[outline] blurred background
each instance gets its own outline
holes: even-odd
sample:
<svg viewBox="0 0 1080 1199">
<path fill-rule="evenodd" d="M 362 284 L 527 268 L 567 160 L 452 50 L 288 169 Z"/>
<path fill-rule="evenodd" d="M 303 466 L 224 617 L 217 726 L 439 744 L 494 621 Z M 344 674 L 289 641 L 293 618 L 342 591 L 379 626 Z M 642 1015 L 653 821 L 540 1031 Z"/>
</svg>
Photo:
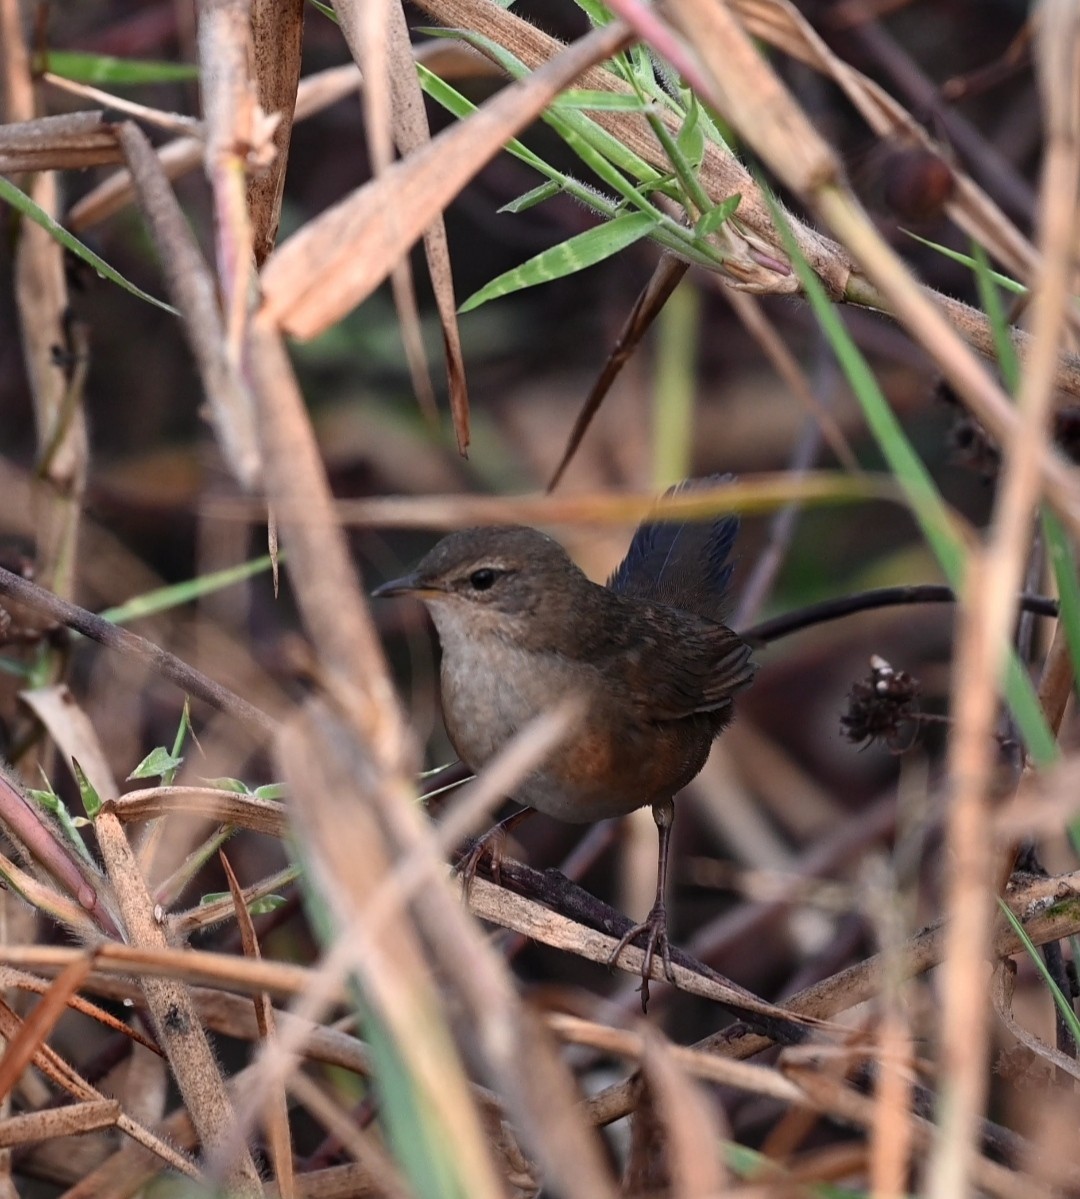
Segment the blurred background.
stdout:
<svg viewBox="0 0 1080 1199">
<path fill-rule="evenodd" d="M 940 888 L 935 790 L 944 735 L 941 725 L 904 723 L 886 744 L 854 744 L 840 728 L 851 691 L 875 654 L 918 679 L 924 712 L 944 714 L 953 637 L 950 610 L 939 606 L 880 610 L 807 631 L 760 651 L 758 683 L 738 703 L 738 719 L 678 808 L 671 905 L 673 938 L 758 994 L 775 1000 L 875 949 L 892 914 L 911 932 L 938 911 Z M 291 348 L 338 497 L 529 492 L 544 488 L 560 458 L 575 419 L 659 253 L 644 241 L 588 271 L 490 303 L 461 318 L 474 433 L 468 460 L 458 456 L 445 406 L 435 424 L 423 416 L 412 392 L 392 301 L 385 287 L 326 336 Z M 92 444 L 87 513 L 164 581 L 181 581 L 265 553 L 265 530 L 225 511 L 234 492 L 202 416 L 201 389 L 178 323 L 72 262 L 73 319 L 85 327 L 90 354 L 86 396 Z M 840 467 L 817 421 L 780 376 L 716 278 L 692 270 L 606 399 L 559 488 L 563 493 L 661 489 L 682 476 Z M 1042 127 L 1024 32 L 1028 5 L 1004 0 L 801 0 L 797 5 L 839 55 L 897 96 L 1024 230 L 1030 233 Z M 870 587 L 942 580 L 904 508 L 868 502 L 744 518 L 731 606 L 737 625 Z M 932 287 L 974 303 L 972 274 L 904 231 L 965 252 L 970 248 L 941 215 L 950 185 L 949 161 L 874 141 L 836 90 L 809 71 L 777 58 L 787 83 L 844 156 L 851 179 L 878 225 Z M 890 320 L 849 308 L 842 315 L 948 502 L 979 526 L 992 499 L 993 457 L 945 395 L 928 360 Z M 446 213 L 459 302 L 498 274 L 595 223 L 591 214 L 562 196 L 514 216 L 497 210 L 539 182 L 527 167 L 503 154 L 487 167 Z M 621 825 L 582 831 L 539 817 L 524 829 L 519 850 L 536 867 L 560 865 L 635 919 L 648 910 L 654 882 L 655 834 L 647 811 Z M 193 12 L 182 0 L 89 0 L 41 8 L 48 46 L 135 58 L 193 62 Z M 369 177 L 360 103 L 355 94 L 295 128 L 281 237 Z M 297 692 L 306 684 L 286 575 L 280 599 L 265 574 L 200 603 L 198 616 L 227 629 L 284 689 Z M 859 411 L 805 303 L 767 297 L 759 304 L 863 469 L 882 466 Z M 374 610 L 431 766 L 451 758 L 438 714 L 436 646 L 420 605 L 395 601 Z M 0 397 L 6 457 L 25 468 L 34 462 L 34 430 L 11 287 L 9 238 L 0 239 Z M 172 736 L 176 697 L 156 689 L 139 704 L 96 686 L 101 737 L 122 766 Z M 502 934 L 524 980 L 540 994 L 606 994 L 632 1007 L 632 987 L 602 969 Z M 161 295 L 160 272 L 137 214 L 130 208 L 81 234 L 92 248 L 140 287 Z M 351 537 L 366 588 L 412 564 L 440 534 L 362 528 Z M 632 529 L 551 529 L 593 578 L 602 580 L 622 556 Z M 304 35 L 305 74 L 350 61 L 338 28 L 312 7 Z M 716 1010 L 683 995 L 671 1004 L 657 991 L 662 1017 L 683 1041 L 716 1027 Z M 176 187 L 206 254 L 212 256 L 207 185 L 192 171 Z M 574 5 L 547 0 L 514 8 L 562 38 L 583 31 Z M 127 89 L 133 99 L 185 113 L 198 112 L 194 82 Z M 522 140 L 575 174 L 581 167 L 542 124 Z M 62 190 L 70 207 L 109 171 L 66 172 Z M 131 596 L 120 572 L 82 598 L 96 608 Z M 76 678 L 91 687 L 102 656 L 85 647 L 76 651 Z M 268 766 L 258 758 L 219 771 L 261 783 Z M 425 326 L 435 381 L 442 371 L 438 323 Z M 0 731 L 15 727 L 14 684 L 1 695 Z M 468 79 L 457 86 L 479 101 L 497 85 Z M 423 312 L 432 310 L 420 259 L 414 259 Z M 50 91 L 50 112 L 82 105 Z M 738 1117 L 750 1128 L 761 1113 L 744 1100 Z M 288 931 L 290 909 L 265 919 Z M 213 867 L 198 885 L 218 890 Z M 4 553 L 27 552 L 13 536 Z M 435 129 L 449 119 L 431 105 Z"/>
</svg>

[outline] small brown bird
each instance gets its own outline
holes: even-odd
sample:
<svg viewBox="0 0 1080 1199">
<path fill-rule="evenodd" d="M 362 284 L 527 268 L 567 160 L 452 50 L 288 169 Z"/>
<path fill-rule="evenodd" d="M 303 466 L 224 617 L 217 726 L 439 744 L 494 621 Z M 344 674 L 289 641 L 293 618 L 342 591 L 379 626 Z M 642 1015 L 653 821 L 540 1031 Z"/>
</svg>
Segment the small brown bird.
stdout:
<svg viewBox="0 0 1080 1199">
<path fill-rule="evenodd" d="M 739 522 L 731 516 L 708 522 L 649 521 L 637 529 L 625 559 L 604 587 L 591 582 L 552 538 L 528 527 L 484 527 L 454 533 L 441 540 L 409 575 L 378 587 L 373 596 L 413 594 L 428 606 L 442 645 L 441 684 L 444 719 L 451 744 L 467 766 L 478 771 L 527 723 L 569 694 L 584 696 L 588 714 L 546 762 L 523 779 L 513 798 L 528 806 L 485 836 L 463 868 L 467 881 L 484 852 L 494 852 L 502 833 L 534 809 L 568 822 L 589 823 L 651 805 L 659 833 L 657 896 L 648 918 L 625 935 L 610 958 L 613 964 L 626 943 L 646 932 L 642 1001 L 647 1003 L 650 965 L 658 949 L 671 976 L 664 898 L 674 795 L 701 771 L 713 740 L 732 719 L 732 696 L 754 680 L 751 647 L 721 622 L 732 568 L 728 560 Z M 686 482 L 679 487 L 714 485 L 719 479 Z"/>
</svg>

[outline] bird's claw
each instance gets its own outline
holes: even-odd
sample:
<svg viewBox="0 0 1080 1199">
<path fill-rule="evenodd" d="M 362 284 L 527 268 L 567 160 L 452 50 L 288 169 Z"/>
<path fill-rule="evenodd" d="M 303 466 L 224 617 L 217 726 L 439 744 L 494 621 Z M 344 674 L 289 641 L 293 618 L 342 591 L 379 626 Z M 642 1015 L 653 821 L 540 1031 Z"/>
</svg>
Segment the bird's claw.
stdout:
<svg viewBox="0 0 1080 1199">
<path fill-rule="evenodd" d="M 501 827 L 497 825 L 475 840 L 470 848 L 453 867 L 453 873 L 460 876 L 464 898 L 468 898 L 471 885 L 484 858 L 490 857 L 492 879 L 501 887 L 501 864 L 504 856 L 506 836 Z"/>
<path fill-rule="evenodd" d="M 608 958 L 608 966 L 614 968 L 623 950 L 643 933 L 647 933 L 641 970 L 642 983 L 640 989 L 643 1014 L 646 1010 L 650 995 L 649 986 L 653 961 L 658 950 L 662 961 L 665 977 L 671 982 L 676 982 L 671 959 L 670 943 L 667 932 L 666 905 L 661 901 L 657 901 L 644 921 L 630 928 L 622 937 Z"/>
</svg>

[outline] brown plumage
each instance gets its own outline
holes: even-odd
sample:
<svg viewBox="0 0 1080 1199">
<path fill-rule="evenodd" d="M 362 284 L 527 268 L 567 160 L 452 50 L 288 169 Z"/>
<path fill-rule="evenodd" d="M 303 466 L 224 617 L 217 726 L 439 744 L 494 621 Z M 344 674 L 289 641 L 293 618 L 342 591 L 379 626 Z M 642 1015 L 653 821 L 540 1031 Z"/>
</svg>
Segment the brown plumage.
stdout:
<svg viewBox="0 0 1080 1199">
<path fill-rule="evenodd" d="M 726 559 L 738 525 L 729 519 L 695 524 L 645 524 L 637 531 L 626 558 L 605 588 L 590 581 L 552 538 L 528 527 L 480 528 L 454 533 L 440 541 L 409 576 L 380 587 L 375 595 L 414 593 L 430 609 L 442 646 L 441 682 L 444 717 L 452 746 L 468 766 L 478 771 L 528 722 L 570 694 L 584 698 L 587 715 L 553 754 L 515 789 L 515 800 L 562 820 L 584 823 L 625 814 L 651 804 L 661 836 L 657 902 L 647 921 L 624 938 L 612 959 L 637 932 L 648 931 L 646 975 L 658 946 L 670 973 L 663 896 L 673 798 L 703 767 L 712 741 L 732 719 L 732 696 L 754 680 L 749 646 L 719 620 L 730 569 Z M 480 855 L 474 854 L 466 870 L 474 871 Z M 480 852 L 493 844 L 490 834 Z"/>
</svg>

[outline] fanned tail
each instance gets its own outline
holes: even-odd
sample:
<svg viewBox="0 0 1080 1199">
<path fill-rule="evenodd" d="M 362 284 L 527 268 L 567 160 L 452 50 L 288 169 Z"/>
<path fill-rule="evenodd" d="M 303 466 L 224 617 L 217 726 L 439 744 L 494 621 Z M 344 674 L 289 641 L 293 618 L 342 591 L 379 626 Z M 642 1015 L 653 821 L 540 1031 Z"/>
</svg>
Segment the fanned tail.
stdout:
<svg viewBox="0 0 1080 1199">
<path fill-rule="evenodd" d="M 655 601 L 719 622 L 723 620 L 727 607 L 726 594 L 733 570 L 730 556 L 740 525 L 738 516 L 728 515 L 714 520 L 684 521 L 645 521 L 635 532 L 625 558 L 608 580 L 609 589 L 627 595 Z M 730 473 L 686 480 L 669 489 L 664 495 L 671 496 L 688 489 L 709 488 L 734 479 Z"/>
</svg>

